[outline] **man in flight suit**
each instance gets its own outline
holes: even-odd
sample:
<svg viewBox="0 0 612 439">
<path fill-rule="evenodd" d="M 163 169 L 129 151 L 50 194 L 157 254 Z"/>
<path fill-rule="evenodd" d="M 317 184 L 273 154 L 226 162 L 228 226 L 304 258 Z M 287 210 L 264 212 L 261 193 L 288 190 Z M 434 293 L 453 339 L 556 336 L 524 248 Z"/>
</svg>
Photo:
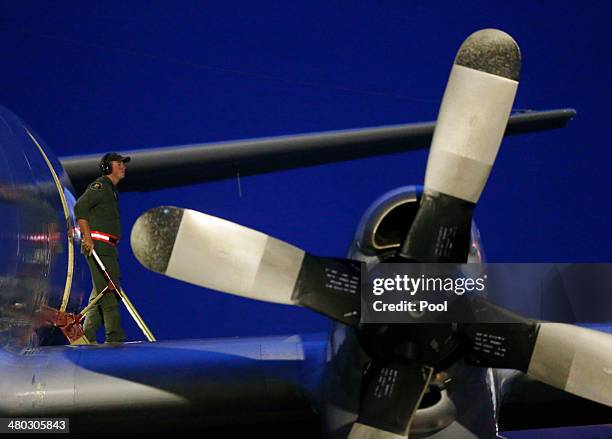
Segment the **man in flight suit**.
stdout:
<svg viewBox="0 0 612 439">
<path fill-rule="evenodd" d="M 92 252 L 94 248 L 115 284 L 119 288 L 121 276 L 118 261 L 118 251 L 116 247 L 121 235 L 117 184 L 125 177 L 126 163 L 130 161 L 130 157 L 124 157 L 116 153 L 109 153 L 104 155 L 99 164 L 102 175 L 90 184 L 84 193 L 77 201 L 74 210 L 81 233 L 82 241 L 82 250 L 86 257 L 92 277 L 93 287 L 89 301 L 95 297 L 107 286 L 107 282 L 92 256 Z M 90 342 L 95 342 L 98 329 L 103 323 L 105 327 L 105 342 L 119 342 L 124 341 L 126 337 L 121 325 L 118 300 L 114 292 L 108 291 L 85 316 L 84 333 Z"/>
</svg>

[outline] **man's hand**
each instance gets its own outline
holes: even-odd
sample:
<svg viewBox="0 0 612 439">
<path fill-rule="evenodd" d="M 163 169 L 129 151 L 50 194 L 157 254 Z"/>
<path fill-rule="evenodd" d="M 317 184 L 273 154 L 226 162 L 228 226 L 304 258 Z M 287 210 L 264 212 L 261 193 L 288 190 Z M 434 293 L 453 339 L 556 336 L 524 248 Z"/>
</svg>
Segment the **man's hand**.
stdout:
<svg viewBox="0 0 612 439">
<path fill-rule="evenodd" d="M 93 240 L 91 236 L 92 235 L 82 236 L 81 249 L 83 254 L 87 256 L 91 256 L 93 252 L 94 246 Z"/>
<path fill-rule="evenodd" d="M 91 236 L 91 232 L 90 230 L 89 223 L 86 219 L 78 218 L 77 220 L 81 233 L 82 239 L 81 244 L 81 248 L 82 254 L 87 256 L 91 256 L 93 252 L 94 246 L 93 240 Z"/>
</svg>

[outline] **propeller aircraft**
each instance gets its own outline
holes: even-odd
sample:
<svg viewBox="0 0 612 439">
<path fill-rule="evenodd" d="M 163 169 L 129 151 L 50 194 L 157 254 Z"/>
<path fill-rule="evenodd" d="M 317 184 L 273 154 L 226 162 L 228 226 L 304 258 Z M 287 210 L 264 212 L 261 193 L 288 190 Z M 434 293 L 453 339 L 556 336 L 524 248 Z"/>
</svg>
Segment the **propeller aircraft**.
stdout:
<svg viewBox="0 0 612 439">
<path fill-rule="evenodd" d="M 72 282 L 82 276 L 85 264 L 75 257 L 78 242 L 72 210 L 76 192 L 94 177 L 96 156 L 55 158 L 35 132 L 8 110 L 2 109 L 1 151 L 4 156 L 0 201 L 5 209 L 1 255 L 5 269 L 0 286 L 2 398 L 0 412 L 4 417 L 69 416 L 77 432 L 207 429 L 229 425 L 282 424 L 298 435 L 294 422 L 320 423 L 324 437 L 375 438 L 430 437 L 495 437 L 500 429 L 529 427 L 517 418 L 503 423 L 503 403 L 513 397 L 509 381 L 541 389 L 533 378 L 557 389 L 544 388 L 573 411 L 589 409 L 589 421 L 608 422 L 612 403 L 611 363 L 612 334 L 581 327 L 516 317 L 512 324 L 436 325 L 365 325 L 360 322 L 360 301 L 356 290 L 342 291 L 325 284 L 325 273 L 334 272 L 344 279 L 359 279 L 360 272 L 383 262 L 483 262 L 482 244 L 472 216 L 504 136 L 561 127 L 576 114 L 572 109 L 510 114 L 519 78 L 520 52 L 512 37 L 500 31 L 489 29 L 473 33 L 459 49 L 436 122 L 163 149 L 128 151 L 134 163 L 124 190 L 139 190 L 155 175 L 158 182 L 180 185 L 231 177 L 237 168 L 247 175 L 409 150 L 432 144 L 423 188 L 408 185 L 383 195 L 364 213 L 347 258 L 322 258 L 268 235 L 201 212 L 173 206 L 156 207 L 141 215 L 131 233 L 132 249 L 141 263 L 155 272 L 196 285 L 257 300 L 309 308 L 337 321 L 331 334 L 223 340 L 196 340 L 90 346 L 54 346 L 53 332 L 40 317 L 42 307 L 78 311 L 84 299 Z M 492 356 L 477 343 L 483 333 L 508 341 L 503 356 Z M 490 368 L 516 369 L 524 373 L 509 375 Z M 492 314 L 505 312 L 492 304 L 485 304 Z"/>
</svg>

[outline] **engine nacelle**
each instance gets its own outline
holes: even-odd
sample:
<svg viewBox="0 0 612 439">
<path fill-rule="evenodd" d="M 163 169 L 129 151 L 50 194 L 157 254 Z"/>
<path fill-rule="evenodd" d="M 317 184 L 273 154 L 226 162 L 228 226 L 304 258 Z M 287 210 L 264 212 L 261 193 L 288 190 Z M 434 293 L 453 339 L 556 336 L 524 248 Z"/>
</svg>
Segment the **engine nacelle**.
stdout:
<svg viewBox="0 0 612 439">
<path fill-rule="evenodd" d="M 362 216 L 356 231 L 354 240 L 349 251 L 349 258 L 363 261 L 369 264 L 383 261 L 395 255 L 407 234 L 416 214 L 423 189 L 422 186 L 403 186 L 388 192 L 384 194 L 374 201 Z M 473 263 L 484 262 L 484 255 L 477 226 L 472 222 L 472 238 L 468 262 Z"/>
<path fill-rule="evenodd" d="M 436 379 L 440 382 L 448 381 L 449 385 L 437 390 L 430 391 L 422 401 L 411 426 L 411 437 L 427 437 L 436 433 L 441 438 L 459 437 L 466 432 L 464 425 L 479 425 L 479 432 L 490 431 L 493 438 L 496 426 L 495 416 L 483 417 L 482 412 L 495 413 L 495 391 L 489 370 L 466 367 L 460 360 L 448 369 L 438 374 Z M 416 215 L 422 190 L 421 186 L 405 186 L 385 193 L 371 204 L 361 218 L 348 254 L 349 258 L 366 262 L 368 268 L 392 258 L 399 249 Z M 349 327 L 337 324 L 331 336 L 328 357 L 329 361 L 325 381 L 325 396 L 323 404 L 323 421 L 332 438 L 346 437 L 359 409 L 361 379 L 363 367 L 370 358 L 361 347 L 356 333 Z M 468 262 L 476 263 L 485 261 L 478 228 L 472 223 L 472 238 Z M 471 389 L 471 396 L 466 398 L 465 388 Z M 462 413 L 463 419 L 458 419 L 458 413 Z"/>
</svg>

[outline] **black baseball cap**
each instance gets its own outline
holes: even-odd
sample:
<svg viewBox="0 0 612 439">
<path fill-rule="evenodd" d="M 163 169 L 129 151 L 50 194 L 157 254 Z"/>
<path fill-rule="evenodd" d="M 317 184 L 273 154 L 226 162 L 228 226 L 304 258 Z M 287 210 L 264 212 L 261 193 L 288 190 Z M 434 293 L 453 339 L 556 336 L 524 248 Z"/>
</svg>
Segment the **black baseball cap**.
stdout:
<svg viewBox="0 0 612 439">
<path fill-rule="evenodd" d="M 114 161 L 120 161 L 125 163 L 130 162 L 131 158 L 126 156 L 122 156 L 117 153 L 113 152 L 108 154 L 105 157 L 107 162 Z"/>
</svg>

